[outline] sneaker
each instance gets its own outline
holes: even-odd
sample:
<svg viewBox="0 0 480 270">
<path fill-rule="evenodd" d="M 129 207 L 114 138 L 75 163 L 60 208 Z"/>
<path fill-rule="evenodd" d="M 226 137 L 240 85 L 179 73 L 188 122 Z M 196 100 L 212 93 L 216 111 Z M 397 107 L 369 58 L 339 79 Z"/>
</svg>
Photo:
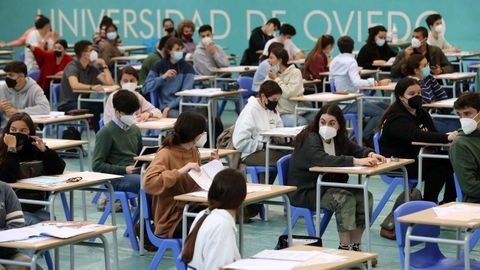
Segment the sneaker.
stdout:
<svg viewBox="0 0 480 270">
<path fill-rule="evenodd" d="M 108 202 L 107 198 L 102 196 L 102 197 L 99 198 L 97 202 L 97 211 L 102 212 L 104 212 L 106 207 L 107 202 Z M 120 200 L 116 200 L 114 206 L 114 211 L 117 213 L 122 212 L 122 208 Z"/>
</svg>

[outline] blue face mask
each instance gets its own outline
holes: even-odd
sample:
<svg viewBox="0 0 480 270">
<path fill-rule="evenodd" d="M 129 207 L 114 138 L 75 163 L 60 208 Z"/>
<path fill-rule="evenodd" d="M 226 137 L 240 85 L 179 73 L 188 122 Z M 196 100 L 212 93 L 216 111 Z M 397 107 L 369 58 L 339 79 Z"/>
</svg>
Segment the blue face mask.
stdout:
<svg viewBox="0 0 480 270">
<path fill-rule="evenodd" d="M 385 39 L 376 39 L 375 41 L 377 45 L 377 46 L 381 47 L 384 46 L 385 43 Z"/>
<path fill-rule="evenodd" d="M 176 62 L 180 61 L 183 57 L 183 52 L 181 51 L 175 51 L 173 57 L 172 57 Z"/>
<path fill-rule="evenodd" d="M 278 73 L 280 70 L 280 69 L 279 65 L 275 65 L 271 67 L 271 69 L 274 73 Z"/>
<path fill-rule="evenodd" d="M 427 67 L 422 68 L 422 70 L 421 70 L 423 78 L 425 78 L 429 75 L 431 74 L 431 70 L 429 65 L 425 66 Z"/>
</svg>

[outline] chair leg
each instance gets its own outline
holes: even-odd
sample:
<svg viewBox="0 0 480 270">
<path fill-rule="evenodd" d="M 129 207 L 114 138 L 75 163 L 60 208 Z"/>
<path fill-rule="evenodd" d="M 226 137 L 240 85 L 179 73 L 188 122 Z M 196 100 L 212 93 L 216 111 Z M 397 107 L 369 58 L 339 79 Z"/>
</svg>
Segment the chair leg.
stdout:
<svg viewBox="0 0 480 270">
<path fill-rule="evenodd" d="M 323 235 L 330 221 L 333 214 L 332 212 L 326 211 L 322 211 L 323 216 L 321 220 L 320 227 L 320 238 Z M 311 215 L 310 218 L 312 217 Z M 313 221 L 312 222 L 313 224 Z"/>
<path fill-rule="evenodd" d="M 305 215 L 303 215 L 307 228 L 307 231 L 309 236 L 316 236 L 316 229 L 313 220 L 313 216 L 309 213 Z M 324 219 L 322 217 L 321 223 L 323 223 Z M 321 229 L 323 228 L 321 225 Z"/>
<path fill-rule="evenodd" d="M 64 210 L 65 216 L 66 216 L 66 220 L 72 220 L 71 214 L 69 208 L 65 193 L 63 191 L 61 194 L 61 199 Z"/>
<path fill-rule="evenodd" d="M 299 211 L 295 210 L 295 208 L 291 208 L 291 226 L 292 230 L 294 229 L 299 217 Z M 286 235 L 288 233 L 288 229 L 286 227 L 283 232 L 283 235 Z"/>
<path fill-rule="evenodd" d="M 126 227 L 126 231 L 130 240 L 131 245 L 132 249 L 137 250 L 139 250 L 139 248 L 137 240 L 134 231 L 134 225 L 133 223 L 128 200 L 125 194 L 119 198 L 122 206 L 122 209 L 125 220 Z"/>
<path fill-rule="evenodd" d="M 166 250 L 166 245 L 162 243 L 158 248 L 158 249 L 148 268 L 150 270 L 156 270 L 158 266 L 163 258 L 164 254 Z"/>
<path fill-rule="evenodd" d="M 388 188 L 382 197 L 375 209 L 372 215 L 371 224 L 373 224 L 376 220 L 379 215 L 383 209 L 398 185 L 402 185 L 401 181 L 398 181 L 401 179 L 393 179 Z"/>
<path fill-rule="evenodd" d="M 44 252 L 44 256 L 47 266 L 48 270 L 52 270 L 54 269 L 52 259 L 49 251 L 48 250 Z"/>
<path fill-rule="evenodd" d="M 102 192 L 97 192 L 92 199 L 91 203 L 94 204 L 98 203 L 97 202 L 100 198 L 102 194 Z"/>
</svg>

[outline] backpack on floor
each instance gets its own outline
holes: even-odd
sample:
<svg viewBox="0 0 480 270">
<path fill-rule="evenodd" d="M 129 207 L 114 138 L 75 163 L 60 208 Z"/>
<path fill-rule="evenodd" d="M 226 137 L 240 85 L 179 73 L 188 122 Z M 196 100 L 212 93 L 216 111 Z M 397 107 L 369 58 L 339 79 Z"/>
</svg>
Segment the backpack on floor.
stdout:
<svg viewBox="0 0 480 270">
<path fill-rule="evenodd" d="M 405 202 L 405 194 L 403 191 L 397 198 L 391 211 L 385 218 L 383 222 L 381 223 L 380 236 L 388 239 L 395 240 L 396 240 L 395 226 L 393 214 L 396 209 Z M 422 195 L 420 191 L 416 188 L 412 188 L 409 190 L 410 196 L 410 201 L 423 200 Z"/>
</svg>

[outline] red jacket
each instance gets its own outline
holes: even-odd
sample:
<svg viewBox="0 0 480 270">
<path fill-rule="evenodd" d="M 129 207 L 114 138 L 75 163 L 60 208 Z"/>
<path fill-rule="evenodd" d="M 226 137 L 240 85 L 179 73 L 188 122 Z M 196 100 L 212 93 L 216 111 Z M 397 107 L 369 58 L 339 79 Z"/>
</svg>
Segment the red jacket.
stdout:
<svg viewBox="0 0 480 270">
<path fill-rule="evenodd" d="M 304 67 L 303 73 L 303 77 L 306 79 L 310 80 L 317 79 L 323 79 L 323 76 L 320 76 L 319 73 L 327 72 L 329 71 L 328 64 L 328 59 L 326 55 L 322 52 L 320 52 L 315 54 L 309 65 Z"/>
<path fill-rule="evenodd" d="M 38 47 L 36 47 L 33 52 L 33 54 L 38 65 L 39 66 L 40 72 L 37 82 L 41 87 L 45 90 L 49 89 L 50 79 L 45 78 L 48 76 L 54 75 L 61 71 L 63 71 L 66 65 L 70 62 L 74 60 L 70 55 L 65 55 L 58 66 L 56 63 L 56 58 L 53 51 L 46 51 Z"/>
</svg>

